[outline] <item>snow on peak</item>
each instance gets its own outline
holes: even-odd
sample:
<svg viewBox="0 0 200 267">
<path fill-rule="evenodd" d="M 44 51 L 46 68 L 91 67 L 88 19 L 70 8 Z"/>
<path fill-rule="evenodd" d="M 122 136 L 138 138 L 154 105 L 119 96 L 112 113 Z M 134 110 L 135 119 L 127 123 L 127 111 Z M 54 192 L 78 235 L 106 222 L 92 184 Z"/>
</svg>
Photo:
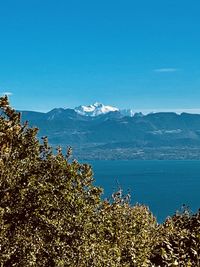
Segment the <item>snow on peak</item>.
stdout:
<svg viewBox="0 0 200 267">
<path fill-rule="evenodd" d="M 86 106 L 81 106 L 77 107 L 74 109 L 77 113 L 81 115 L 94 117 L 97 116 L 108 113 L 109 112 L 119 111 L 119 109 L 115 107 L 110 106 L 106 106 L 100 103 L 96 102 L 94 104 Z"/>
</svg>

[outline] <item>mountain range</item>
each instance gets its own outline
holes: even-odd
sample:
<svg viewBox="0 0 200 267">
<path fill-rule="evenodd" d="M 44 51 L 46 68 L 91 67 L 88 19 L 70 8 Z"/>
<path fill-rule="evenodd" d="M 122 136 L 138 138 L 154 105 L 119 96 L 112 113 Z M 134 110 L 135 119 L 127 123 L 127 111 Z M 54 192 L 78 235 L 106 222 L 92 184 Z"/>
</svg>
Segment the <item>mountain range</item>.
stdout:
<svg viewBox="0 0 200 267">
<path fill-rule="evenodd" d="M 56 108 L 46 113 L 30 111 L 21 111 L 23 121 L 29 121 L 30 126 L 35 126 L 39 128 L 38 137 L 48 136 L 50 144 L 54 147 L 59 145 L 64 148 L 70 146 L 73 148 L 75 156 L 81 159 L 200 159 L 200 114 L 191 114 L 187 113 L 177 114 L 173 112 L 164 112 L 152 113 L 145 115 L 141 113 L 135 113 L 131 110 L 121 110 L 115 107 L 109 106 L 105 106 L 100 103 L 96 103 L 88 106 L 80 106 L 73 109 Z"/>
</svg>

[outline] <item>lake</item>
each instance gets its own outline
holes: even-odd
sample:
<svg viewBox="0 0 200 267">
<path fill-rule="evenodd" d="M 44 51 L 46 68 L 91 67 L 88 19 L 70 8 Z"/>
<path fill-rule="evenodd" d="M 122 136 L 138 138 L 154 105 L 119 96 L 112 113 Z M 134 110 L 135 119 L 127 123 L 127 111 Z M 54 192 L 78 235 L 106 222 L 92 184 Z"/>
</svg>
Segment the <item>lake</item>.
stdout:
<svg viewBox="0 0 200 267">
<path fill-rule="evenodd" d="M 108 197 L 119 188 L 119 183 L 125 194 L 129 189 L 131 193 L 131 200 L 132 204 L 137 203 L 146 204 L 157 218 L 158 222 L 162 222 L 167 216 L 172 215 L 178 210 L 180 210 L 183 204 L 189 206 L 192 212 L 196 212 L 200 207 L 200 161 L 145 161 L 136 160 L 132 161 L 90 161 L 89 163 L 93 168 L 95 180 L 95 184 L 103 188 L 104 190 L 104 197 Z"/>
</svg>

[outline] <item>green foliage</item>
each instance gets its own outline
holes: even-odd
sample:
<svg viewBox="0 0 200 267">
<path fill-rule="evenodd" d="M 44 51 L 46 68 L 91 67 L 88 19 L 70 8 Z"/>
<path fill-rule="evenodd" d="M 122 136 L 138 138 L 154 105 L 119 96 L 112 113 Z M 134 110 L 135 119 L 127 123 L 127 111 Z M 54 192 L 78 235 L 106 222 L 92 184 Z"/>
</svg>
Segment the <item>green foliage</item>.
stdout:
<svg viewBox="0 0 200 267">
<path fill-rule="evenodd" d="M 28 128 L 27 125 L 22 126 L 20 123 L 20 116 L 12 110 L 9 106 L 6 98 L 2 98 L 0 104 L 4 113 L 0 120 L 0 142 L 1 152 L 0 162 L 1 166 L 0 181 L 0 209 L 1 219 L 0 240 L 1 244 L 0 253 L 1 266 L 65 266 L 70 266 L 77 265 L 80 260 L 82 248 L 87 240 L 86 236 L 88 232 L 87 229 L 90 225 L 90 219 L 96 214 L 96 210 L 100 202 L 101 189 L 93 186 L 91 181 L 93 181 L 91 168 L 85 164 L 80 164 L 75 161 L 69 163 L 68 157 L 64 157 L 59 148 L 57 155 L 54 156 L 45 137 L 41 146 L 36 138 L 37 130 Z"/>
<path fill-rule="evenodd" d="M 163 225 L 161 225 L 158 232 L 160 239 L 157 243 L 155 247 L 151 257 L 151 261 L 157 265 L 155 266 L 200 266 L 200 213 L 192 215 L 186 208 L 182 213 L 178 213 L 171 218 L 168 218 Z"/>
<path fill-rule="evenodd" d="M 65 156 L 59 147 L 55 156 L 45 136 L 41 145 L 36 137 L 37 129 L 20 124 L 20 114 L 14 111 L 9 105 L 7 97 L 1 97 L 0 102 L 0 165 L 0 266 L 4 267 L 17 266 L 51 266 L 92 267 L 106 266 L 110 267 L 159 266 L 199 266 L 200 244 L 200 214 L 192 215 L 186 211 L 166 220 L 164 224 L 158 225 L 154 217 L 147 207 L 142 205 L 131 206 L 129 202 L 129 195 L 123 196 L 121 190 L 113 194 L 111 201 L 101 199 L 102 189 L 93 185 L 93 174 L 90 166 L 86 164 L 81 164 L 74 160 L 70 160 L 71 152 L 70 148 Z"/>
</svg>

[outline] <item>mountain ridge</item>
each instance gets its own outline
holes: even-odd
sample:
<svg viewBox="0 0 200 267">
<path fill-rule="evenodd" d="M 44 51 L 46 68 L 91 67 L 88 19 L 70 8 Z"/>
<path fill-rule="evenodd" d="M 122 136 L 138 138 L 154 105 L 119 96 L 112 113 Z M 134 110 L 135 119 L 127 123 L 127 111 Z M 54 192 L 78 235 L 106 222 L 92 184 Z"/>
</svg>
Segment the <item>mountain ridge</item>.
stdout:
<svg viewBox="0 0 200 267">
<path fill-rule="evenodd" d="M 99 116 L 112 112 L 118 112 L 123 116 L 130 116 L 130 117 L 134 116 L 135 112 L 131 109 L 120 109 L 116 107 L 109 105 L 105 105 L 101 103 L 97 102 L 93 103 L 95 104 L 87 105 L 81 105 L 74 108 L 54 108 L 51 110 L 47 112 L 32 111 L 27 111 L 29 112 L 36 112 L 45 114 L 60 113 L 67 111 L 73 111 L 80 115 L 90 117 L 95 117 Z M 26 110 L 22 111 L 25 112 L 28 110 Z"/>
<path fill-rule="evenodd" d="M 77 113 L 74 109 L 68 109 L 56 108 L 46 113 L 27 111 L 21 111 L 23 121 L 29 121 L 30 126 L 35 126 L 40 129 L 38 136 L 48 136 L 50 143 L 54 147 L 61 145 L 62 147 L 71 146 L 74 148 L 74 153 L 80 158 L 114 159 L 119 158 L 125 159 L 130 158 L 142 158 L 146 159 L 146 150 L 148 154 L 148 159 L 160 159 L 162 154 L 162 159 L 172 158 L 177 159 L 183 158 L 190 159 L 200 159 L 200 114 L 193 114 L 185 113 L 177 114 L 173 112 L 165 112 L 151 113 L 146 115 L 135 112 L 133 116 L 125 116 L 118 110 L 103 113 L 96 116 L 88 116 Z M 141 154 L 141 148 L 143 151 Z"/>
</svg>

